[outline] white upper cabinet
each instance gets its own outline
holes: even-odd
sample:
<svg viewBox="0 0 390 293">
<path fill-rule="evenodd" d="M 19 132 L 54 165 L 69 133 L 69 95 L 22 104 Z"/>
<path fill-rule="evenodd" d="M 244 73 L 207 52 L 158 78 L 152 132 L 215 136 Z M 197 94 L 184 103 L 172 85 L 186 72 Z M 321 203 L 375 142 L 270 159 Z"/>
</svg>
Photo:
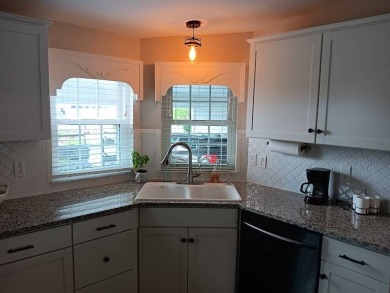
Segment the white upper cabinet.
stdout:
<svg viewBox="0 0 390 293">
<path fill-rule="evenodd" d="M 247 124 L 248 130 L 247 135 L 253 137 L 260 137 L 273 139 L 292 140 L 306 142 L 314 142 L 315 134 L 307 132 L 309 128 L 315 129 L 316 122 L 321 50 L 321 34 L 257 43 L 252 44 L 249 93 L 254 95 L 248 99 L 248 119 Z"/>
<path fill-rule="evenodd" d="M 390 150 L 390 132 L 387 127 L 390 123 L 390 81 L 390 14 L 372 18 L 308 29 L 267 38 L 252 39 L 252 53 L 251 58 L 248 109 L 247 136 L 256 137 L 294 141 L 385 150 Z"/>
<path fill-rule="evenodd" d="M 0 125 L 0 141 L 33 140 L 50 139 L 49 107 L 48 64 L 47 28 L 50 23 L 22 17 L 18 17 L 4 13 L 0 13 Z"/>
<path fill-rule="evenodd" d="M 320 94 L 318 120 L 318 128 L 325 131 L 317 136 L 317 143 L 335 145 L 390 150 L 390 22 L 325 33 L 323 40 L 323 45 Z"/>
</svg>

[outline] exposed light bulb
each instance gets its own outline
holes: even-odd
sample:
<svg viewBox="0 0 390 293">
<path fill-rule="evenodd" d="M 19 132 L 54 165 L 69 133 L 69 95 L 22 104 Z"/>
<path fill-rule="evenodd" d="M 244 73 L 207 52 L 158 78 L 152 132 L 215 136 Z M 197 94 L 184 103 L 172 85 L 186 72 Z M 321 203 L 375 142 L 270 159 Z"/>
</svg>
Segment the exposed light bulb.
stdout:
<svg viewBox="0 0 390 293">
<path fill-rule="evenodd" d="M 190 47 L 189 54 L 189 58 L 191 62 L 195 61 L 196 57 L 196 50 L 194 45 L 191 45 Z"/>
</svg>

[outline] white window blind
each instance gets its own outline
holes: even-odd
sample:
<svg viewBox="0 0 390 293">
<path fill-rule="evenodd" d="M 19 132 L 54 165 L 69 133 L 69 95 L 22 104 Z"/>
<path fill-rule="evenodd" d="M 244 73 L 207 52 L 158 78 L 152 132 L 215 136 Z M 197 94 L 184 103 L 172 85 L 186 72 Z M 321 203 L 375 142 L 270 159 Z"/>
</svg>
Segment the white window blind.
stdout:
<svg viewBox="0 0 390 293">
<path fill-rule="evenodd" d="M 70 78 L 64 82 L 62 88 L 56 92 L 56 96 L 51 97 L 52 160 L 52 173 L 53 179 L 60 178 L 67 178 L 83 176 L 92 174 L 123 171 L 131 169 L 131 153 L 133 149 L 133 111 L 134 93 L 129 85 L 122 82 L 81 78 Z"/>
<path fill-rule="evenodd" d="M 162 98 L 162 156 L 164 156 L 171 144 L 180 141 L 188 143 L 191 148 L 193 156 L 192 161 L 195 164 L 200 164 L 204 168 L 211 167 L 219 163 L 226 168 L 235 169 L 236 162 L 237 104 L 237 100 L 233 95 L 231 90 L 227 86 L 203 85 L 176 85 L 169 89 L 167 95 Z M 173 149 L 170 161 L 170 167 L 179 169 L 188 167 L 188 151 L 179 145 Z"/>
</svg>

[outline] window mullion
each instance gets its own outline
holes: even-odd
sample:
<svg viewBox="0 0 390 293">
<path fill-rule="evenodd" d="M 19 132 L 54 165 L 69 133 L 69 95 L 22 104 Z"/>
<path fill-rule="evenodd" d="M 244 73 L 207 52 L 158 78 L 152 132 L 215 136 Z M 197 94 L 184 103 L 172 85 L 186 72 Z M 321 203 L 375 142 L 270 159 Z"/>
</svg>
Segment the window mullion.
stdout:
<svg viewBox="0 0 390 293">
<path fill-rule="evenodd" d="M 103 125 L 100 125 L 99 129 L 99 133 L 100 143 L 101 141 L 100 146 L 100 160 L 102 165 L 104 164 L 103 160 L 104 154 L 105 156 L 104 152 L 105 144 L 103 133 Z"/>
<path fill-rule="evenodd" d="M 100 106 L 99 108 L 100 103 L 99 88 L 99 81 L 98 79 L 95 87 L 95 96 L 97 97 L 95 101 L 94 102 L 94 103 L 97 108 L 97 118 L 101 117 L 100 116 Z"/>
</svg>

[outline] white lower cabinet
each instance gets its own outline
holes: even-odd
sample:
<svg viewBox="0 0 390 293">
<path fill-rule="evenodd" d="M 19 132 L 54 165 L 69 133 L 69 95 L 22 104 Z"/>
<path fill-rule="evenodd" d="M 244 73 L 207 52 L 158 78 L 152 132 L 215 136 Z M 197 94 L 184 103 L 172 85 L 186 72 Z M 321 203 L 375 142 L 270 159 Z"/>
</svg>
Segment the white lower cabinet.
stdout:
<svg viewBox="0 0 390 293">
<path fill-rule="evenodd" d="M 139 293 L 233 293 L 235 288 L 236 248 L 237 244 L 237 218 L 238 210 L 175 208 L 145 208 L 140 211 L 139 246 Z M 162 215 L 164 217 L 163 226 L 159 219 Z M 221 222 L 221 218 L 227 219 L 225 223 Z M 181 227 L 191 223 L 191 227 Z M 198 223 L 201 227 L 194 227 Z"/>
<path fill-rule="evenodd" d="M 60 227 L 36 232 L 4 239 L 0 241 L 1 252 L 0 253 L 0 270 L 0 293 L 73 293 L 73 270 L 71 240 L 71 230 L 70 226 Z"/>
<path fill-rule="evenodd" d="M 319 287 L 319 293 L 390 293 L 390 257 L 339 241 L 325 237 L 323 239 L 321 269 Z"/>
<path fill-rule="evenodd" d="M 73 224 L 74 254 L 74 265 L 75 287 L 77 293 L 101 292 L 120 293 L 137 293 L 138 288 L 137 284 L 138 280 L 138 276 L 137 272 L 138 268 L 137 248 L 138 242 L 137 232 L 138 220 L 138 209 L 128 211 L 124 212 L 76 223 Z"/>
<path fill-rule="evenodd" d="M 84 287 L 124 272 L 134 270 L 137 262 L 136 248 L 137 232 L 136 230 L 127 231 L 77 245 L 74 248 L 74 257 L 75 285 L 76 289 Z"/>
<path fill-rule="evenodd" d="M 186 292 L 187 286 L 187 255 L 188 251 L 187 238 L 187 228 L 149 228 L 141 227 L 139 231 L 139 288 L 141 293 L 152 292 L 169 292 L 171 293 Z"/>
<path fill-rule="evenodd" d="M 133 270 L 118 275 L 84 288 L 77 290 L 76 289 L 76 293 L 125 293 L 137 292 L 137 272 Z"/>
<path fill-rule="evenodd" d="M 334 264 L 322 260 L 321 265 L 321 274 L 322 278 L 327 278 L 321 280 L 319 290 L 320 293 L 372 293 L 389 293 L 389 284 L 384 283 L 374 279 L 355 272 Z"/>
<path fill-rule="evenodd" d="M 217 293 L 215 292 L 233 293 L 235 286 L 237 235 L 237 229 L 211 228 L 190 228 L 189 231 L 188 270 L 188 293 Z M 194 239 L 193 243 L 190 241 Z"/>
<path fill-rule="evenodd" d="M 0 292 L 5 293 L 71 293 L 73 292 L 72 255 L 71 247 L 54 252 L 48 253 L 9 264 L 0 266 Z"/>
</svg>

